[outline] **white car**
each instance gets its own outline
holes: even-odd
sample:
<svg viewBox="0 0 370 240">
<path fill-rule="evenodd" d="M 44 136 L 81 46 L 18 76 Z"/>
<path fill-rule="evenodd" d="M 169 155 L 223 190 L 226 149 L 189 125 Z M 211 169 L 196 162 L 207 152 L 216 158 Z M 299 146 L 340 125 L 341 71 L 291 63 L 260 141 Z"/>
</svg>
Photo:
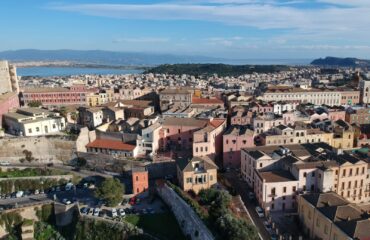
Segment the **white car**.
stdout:
<svg viewBox="0 0 370 240">
<path fill-rule="evenodd" d="M 112 208 L 111 210 L 112 212 L 112 216 L 113 218 L 118 216 L 117 213 L 117 209 L 116 208 Z"/>
<path fill-rule="evenodd" d="M 258 206 L 255 208 L 255 209 L 257 213 L 257 215 L 261 218 L 265 217 L 264 216 L 264 213 L 262 208 Z"/>
<path fill-rule="evenodd" d="M 94 214 L 93 215 L 95 216 L 99 216 L 100 209 L 99 208 L 95 208 L 94 210 Z"/>
<path fill-rule="evenodd" d="M 2 166 L 8 166 L 11 164 L 7 161 L 1 161 L 0 164 Z"/>
<path fill-rule="evenodd" d="M 125 216 L 125 212 L 124 209 L 121 208 L 121 210 L 120 208 L 118 212 L 120 216 Z"/>
<path fill-rule="evenodd" d="M 71 204 L 71 201 L 65 198 L 62 200 L 63 203 L 67 205 Z"/>
<path fill-rule="evenodd" d="M 272 231 L 272 226 L 268 221 L 264 221 L 263 223 L 266 229 L 269 233 Z"/>
</svg>

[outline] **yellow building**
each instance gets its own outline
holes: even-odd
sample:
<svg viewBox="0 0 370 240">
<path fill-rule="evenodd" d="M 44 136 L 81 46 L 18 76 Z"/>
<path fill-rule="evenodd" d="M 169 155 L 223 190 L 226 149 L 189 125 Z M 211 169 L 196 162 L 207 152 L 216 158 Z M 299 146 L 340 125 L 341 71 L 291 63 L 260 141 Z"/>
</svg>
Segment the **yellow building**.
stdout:
<svg viewBox="0 0 370 240">
<path fill-rule="evenodd" d="M 214 162 L 210 158 L 206 157 L 194 157 L 191 159 L 180 158 L 176 160 L 177 170 L 177 176 L 180 187 L 185 191 L 193 190 L 196 194 L 202 189 L 207 189 L 211 187 L 217 183 L 217 170 L 218 168 Z"/>
<path fill-rule="evenodd" d="M 348 240 L 351 239 L 370 239 L 370 222 L 369 215 L 365 214 L 368 210 L 364 209 L 362 205 L 351 204 L 335 193 L 331 192 L 329 193 L 317 193 L 302 195 L 298 197 L 298 212 L 301 225 L 306 236 L 312 239 Z"/>
<path fill-rule="evenodd" d="M 86 95 L 86 101 L 88 106 L 93 107 L 102 105 L 107 103 L 112 102 L 115 100 L 114 97 L 114 91 L 109 89 L 110 90 L 103 90 L 98 93 L 90 93 Z"/>
<path fill-rule="evenodd" d="M 280 125 L 260 135 L 261 143 L 266 146 L 281 145 L 288 145 L 297 144 L 312 143 L 323 142 L 328 144 L 335 148 L 340 149 L 349 149 L 353 148 L 354 144 L 354 139 L 355 133 L 353 127 L 341 120 L 334 123 L 333 131 L 329 132 L 327 131 L 323 131 L 318 128 L 311 128 L 303 125 L 295 126 L 290 126 Z"/>
</svg>

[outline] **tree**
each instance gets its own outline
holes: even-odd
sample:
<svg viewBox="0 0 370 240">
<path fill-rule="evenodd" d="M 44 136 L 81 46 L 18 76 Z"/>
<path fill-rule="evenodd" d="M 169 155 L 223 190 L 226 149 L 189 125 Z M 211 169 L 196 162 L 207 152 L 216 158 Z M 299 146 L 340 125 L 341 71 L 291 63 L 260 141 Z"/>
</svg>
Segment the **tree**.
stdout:
<svg viewBox="0 0 370 240">
<path fill-rule="evenodd" d="M 217 189 L 211 188 L 209 189 L 203 189 L 199 192 L 199 196 L 201 204 L 206 205 L 210 204 L 212 202 L 216 199 L 216 197 L 219 192 Z"/>
<path fill-rule="evenodd" d="M 97 189 L 95 193 L 97 197 L 106 201 L 108 207 L 109 206 L 115 206 L 123 200 L 124 186 L 118 179 L 110 178 L 106 179 L 105 179 Z"/>
<path fill-rule="evenodd" d="M 30 101 L 28 104 L 29 107 L 38 107 L 42 106 L 42 102 L 40 101 Z"/>
<path fill-rule="evenodd" d="M 87 160 L 85 158 L 79 157 L 76 159 L 76 166 L 80 168 L 85 167 L 87 163 Z"/>
</svg>

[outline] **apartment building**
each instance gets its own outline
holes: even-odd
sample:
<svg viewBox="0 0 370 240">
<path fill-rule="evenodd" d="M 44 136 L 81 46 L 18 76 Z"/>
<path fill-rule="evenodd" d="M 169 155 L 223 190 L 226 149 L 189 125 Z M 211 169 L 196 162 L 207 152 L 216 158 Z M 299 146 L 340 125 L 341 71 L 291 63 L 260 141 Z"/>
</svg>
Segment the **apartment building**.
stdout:
<svg viewBox="0 0 370 240">
<path fill-rule="evenodd" d="M 103 122 L 104 116 L 103 111 L 103 107 L 81 107 L 77 109 L 79 113 L 78 116 L 78 124 L 85 126 L 86 126 L 90 129 L 92 129 L 102 124 Z"/>
<path fill-rule="evenodd" d="M 349 108 L 346 113 L 345 120 L 350 124 L 362 125 L 363 124 L 369 124 L 370 122 L 370 108 L 365 107 L 363 108 Z"/>
<path fill-rule="evenodd" d="M 161 111 L 163 111 L 168 110 L 171 106 L 175 105 L 176 106 L 185 107 L 189 106 L 192 102 L 193 92 L 185 89 L 165 89 L 158 93 L 160 94 L 159 95 L 160 107 Z"/>
<path fill-rule="evenodd" d="M 335 153 L 335 149 L 324 143 L 293 145 L 285 147 L 280 146 L 260 147 L 248 149 L 243 149 L 241 155 L 241 173 L 243 178 L 249 186 L 253 188 L 259 203 L 267 211 L 272 211 L 294 209 L 296 205 L 297 194 L 304 192 L 335 192 L 352 203 L 359 203 L 368 202 L 370 198 L 369 195 L 370 183 L 367 177 L 369 173 L 369 165 L 368 160 L 359 158 L 349 153 L 339 154 Z"/>
<path fill-rule="evenodd" d="M 197 156 L 199 157 L 206 156 L 213 160 L 221 158 L 222 150 L 222 135 L 226 127 L 226 119 L 211 119 L 204 128 L 194 132 L 193 137 L 193 156 Z"/>
<path fill-rule="evenodd" d="M 323 131 L 317 128 L 310 128 L 303 124 L 304 123 L 298 124 L 298 121 L 295 126 L 280 125 L 260 135 L 259 138 L 262 145 L 270 146 L 275 145 L 288 145 L 306 143 L 312 143 L 323 142 L 331 144 L 333 140 L 333 133 Z"/>
<path fill-rule="evenodd" d="M 253 125 L 254 133 L 256 134 L 260 134 L 266 132 L 270 129 L 274 127 L 279 125 L 284 124 L 284 118 L 283 120 L 282 116 L 276 115 L 275 114 L 271 112 L 267 112 L 262 115 L 260 115 L 258 116 L 253 119 Z"/>
<path fill-rule="evenodd" d="M 91 107 L 100 106 L 110 102 L 112 102 L 115 100 L 114 91 L 115 90 L 109 89 L 105 90 L 101 90 L 97 93 L 91 92 L 86 95 L 86 105 Z"/>
<path fill-rule="evenodd" d="M 159 132 L 160 136 L 159 145 L 160 149 L 165 150 L 177 149 L 186 150 L 192 150 L 193 144 L 193 133 L 207 126 L 209 120 L 203 120 L 192 118 L 172 118 L 171 117 L 164 119 L 162 126 Z"/>
<path fill-rule="evenodd" d="M 190 159 L 184 158 L 180 158 L 176 159 L 177 173 L 177 177 L 180 187 L 185 191 L 192 191 L 196 193 L 203 189 L 208 189 L 217 183 L 217 167 L 213 161 L 207 157 L 194 157 Z"/>
<path fill-rule="evenodd" d="M 74 105 L 86 105 L 86 96 L 91 90 L 86 89 L 85 85 L 75 85 L 69 88 L 62 88 L 58 87 L 54 88 L 29 88 L 21 91 L 20 97 L 23 104 L 27 106 L 31 102 L 35 102 L 35 101 L 39 102 L 44 106 L 51 106 Z"/>
<path fill-rule="evenodd" d="M 360 99 L 359 92 L 355 90 L 339 89 L 308 89 L 288 87 L 270 87 L 260 98 L 261 100 L 268 101 L 297 101 L 300 103 L 311 103 L 317 105 L 325 105 L 332 106 L 345 104 L 346 105 L 354 105 L 358 104 Z"/>
<path fill-rule="evenodd" d="M 233 108 L 232 108 L 231 112 L 230 121 L 231 125 L 248 125 L 252 124 L 253 121 L 252 121 L 255 115 L 255 113 L 247 110 L 249 109 L 243 106 L 238 106 Z"/>
<path fill-rule="evenodd" d="M 239 125 L 234 125 L 229 127 L 223 135 L 223 166 L 225 167 L 240 168 L 240 158 L 241 154 L 240 152 L 242 148 L 248 148 L 255 147 L 254 140 L 254 132 L 246 127 Z"/>
<path fill-rule="evenodd" d="M 333 192 L 327 193 L 319 193 L 305 194 L 298 197 L 298 212 L 300 223 L 306 236 L 312 239 L 326 239 L 341 240 L 356 239 L 363 240 L 370 239 L 370 223 L 368 206 L 352 204 L 340 196 Z"/>
<path fill-rule="evenodd" d="M 59 114 L 42 109 L 38 108 L 21 108 L 16 110 L 16 112 L 10 112 L 3 115 L 4 120 L 4 124 L 7 131 L 12 134 L 22 136 L 39 136 L 53 133 L 57 133 L 65 129 L 66 125 L 64 117 L 59 116 Z"/>
</svg>

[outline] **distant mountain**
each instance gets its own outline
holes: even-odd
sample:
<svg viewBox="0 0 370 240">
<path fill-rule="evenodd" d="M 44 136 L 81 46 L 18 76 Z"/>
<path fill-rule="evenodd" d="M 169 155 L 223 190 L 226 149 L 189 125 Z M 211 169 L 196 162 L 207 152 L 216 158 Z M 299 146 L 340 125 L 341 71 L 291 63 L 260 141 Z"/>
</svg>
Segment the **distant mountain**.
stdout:
<svg viewBox="0 0 370 240">
<path fill-rule="evenodd" d="M 25 49 L 24 50 L 6 51 L 0 52 L 0 59 L 6 59 L 12 61 L 70 61 L 80 63 L 112 65 L 155 65 L 175 63 L 215 63 L 227 61 L 228 60 L 223 59 L 201 56 L 182 56 L 167 54 L 163 54 L 131 52 L 119 52 L 96 50 L 47 50 Z"/>
<path fill-rule="evenodd" d="M 201 75 L 205 75 L 209 76 L 215 74 L 219 76 L 238 76 L 246 74 L 250 74 L 255 72 L 260 73 L 274 73 L 282 71 L 286 71 L 290 69 L 290 67 L 286 65 L 238 65 L 216 64 L 166 64 L 146 70 L 145 73 L 171 74 L 180 75 L 185 74 L 197 76 Z"/>
<path fill-rule="evenodd" d="M 103 51 L 104 50 L 48 50 L 26 49 L 22 50 L 6 51 L 0 52 L 0 59 L 6 59 L 15 62 L 37 62 L 41 61 L 48 62 L 60 62 L 62 61 L 73 62 L 77 64 L 91 64 L 115 66 L 155 66 L 163 64 L 175 64 L 198 63 L 219 63 L 237 65 L 247 64 L 258 65 L 269 65 L 273 64 L 286 65 L 307 65 L 311 61 L 307 59 L 232 59 L 190 55 L 189 56 L 183 55 L 161 54 L 151 53 L 129 52 Z"/>
<path fill-rule="evenodd" d="M 370 60 L 365 60 L 354 58 L 345 58 L 329 57 L 325 57 L 327 58 L 322 58 L 313 60 L 311 63 L 311 65 L 322 66 L 329 66 L 348 67 L 370 67 Z"/>
</svg>

